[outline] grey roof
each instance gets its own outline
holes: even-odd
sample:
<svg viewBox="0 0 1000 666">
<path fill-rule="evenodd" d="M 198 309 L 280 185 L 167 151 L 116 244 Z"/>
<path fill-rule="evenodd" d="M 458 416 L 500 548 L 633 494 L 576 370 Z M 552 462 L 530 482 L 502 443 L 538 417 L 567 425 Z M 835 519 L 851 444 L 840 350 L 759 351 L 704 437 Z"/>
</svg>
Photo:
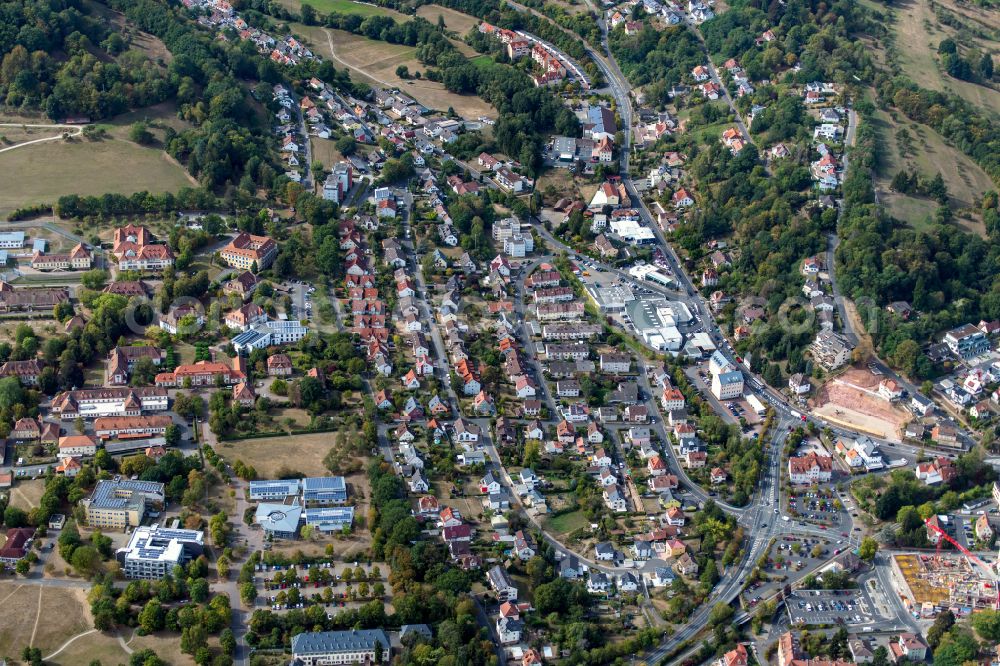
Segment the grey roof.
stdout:
<svg viewBox="0 0 1000 666">
<path fill-rule="evenodd" d="M 492 585 L 495 589 L 514 587 L 514 585 L 506 569 L 499 565 L 496 565 L 489 570 L 487 575 Z"/>
<path fill-rule="evenodd" d="M 655 575 L 661 579 L 672 579 L 677 578 L 673 572 L 670 568 L 666 567 L 656 567 L 654 570 Z"/>
<path fill-rule="evenodd" d="M 560 575 L 563 577 L 568 577 L 578 575 L 581 573 L 581 568 L 579 560 L 576 556 L 570 556 L 560 561 L 559 566 Z"/>
<path fill-rule="evenodd" d="M 501 632 L 519 632 L 523 630 L 523 625 L 521 621 L 510 617 L 501 617 L 498 622 L 498 627 Z"/>
<path fill-rule="evenodd" d="M 363 629 L 359 630 L 300 633 L 292 637 L 291 646 L 294 655 L 304 655 L 343 652 L 354 652 L 370 650 L 378 643 L 387 651 L 390 647 L 390 642 L 387 633 L 382 629 Z"/>
<path fill-rule="evenodd" d="M 164 484 L 156 482 L 135 480 L 100 480 L 90 499 L 91 507 L 105 509 L 122 509 L 140 502 L 145 502 L 146 495 L 153 495 L 162 498 L 164 494 Z"/>
<path fill-rule="evenodd" d="M 297 531 L 303 509 L 297 505 L 287 505 L 268 503 L 261 503 L 257 508 L 255 515 L 255 521 L 267 532 L 293 533 Z"/>
<path fill-rule="evenodd" d="M 422 624 L 405 624 L 400 627 L 400 639 L 401 639 L 410 634 L 416 634 L 430 638 L 432 637 L 432 631 L 429 625 L 421 623 Z"/>
</svg>

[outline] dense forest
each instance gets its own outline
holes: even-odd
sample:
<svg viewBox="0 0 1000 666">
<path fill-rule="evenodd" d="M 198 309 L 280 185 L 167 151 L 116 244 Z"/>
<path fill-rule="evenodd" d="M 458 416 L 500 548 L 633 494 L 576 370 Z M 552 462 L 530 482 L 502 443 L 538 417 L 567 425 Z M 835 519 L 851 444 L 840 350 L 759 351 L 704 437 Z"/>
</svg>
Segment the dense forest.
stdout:
<svg viewBox="0 0 1000 666">
<path fill-rule="evenodd" d="M 18 0 L 0 3 L 0 102 L 11 107 L 44 110 L 49 117 L 58 121 L 71 117 L 105 118 L 166 100 L 176 92 L 176 87 L 161 67 L 136 51 L 128 50 L 126 41 L 105 22 L 88 15 L 77 0 Z"/>
<path fill-rule="evenodd" d="M 701 26 L 706 46 L 720 61 L 734 57 L 753 80 L 771 79 L 784 67 L 799 64 L 798 71 L 790 72 L 791 82 L 804 83 L 817 80 L 840 82 L 852 81 L 854 75 L 863 80 L 870 80 L 875 71 L 867 46 L 853 37 L 859 32 L 874 29 L 859 4 L 842 0 L 833 4 L 816 0 L 791 0 L 787 2 L 765 2 L 761 0 L 737 0 L 730 10 Z M 779 38 L 763 47 L 756 45 L 756 39 L 768 28 Z"/>
<path fill-rule="evenodd" d="M 645 86 L 645 98 L 664 105 L 669 100 L 668 92 L 672 86 L 680 84 L 692 69 L 704 62 L 704 54 L 701 46 L 692 32 L 680 26 L 660 31 L 646 24 L 638 35 L 627 36 L 624 30 L 610 31 L 608 41 L 609 47 L 623 73 L 634 86 Z"/>
<path fill-rule="evenodd" d="M 995 242 L 998 207 L 996 193 L 989 193 L 982 203 L 984 218 L 991 220 L 990 239 L 983 239 L 948 223 L 949 212 L 946 206 L 940 206 L 935 220 L 919 230 L 900 224 L 874 203 L 871 190 L 872 172 L 877 165 L 877 142 L 871 123 L 863 116 L 851 171 L 844 185 L 844 211 L 839 232 L 842 240 L 837 253 L 838 271 L 843 289 L 858 301 L 874 305 L 860 309 L 868 330 L 886 358 L 903 371 L 919 379 L 932 378 L 935 370 L 921 348 L 922 343 L 937 332 L 966 322 L 1000 318 L 1000 281 L 997 276 L 1000 265 L 1000 250 Z M 905 322 L 886 312 L 883 305 L 896 300 L 906 300 L 922 314 L 918 319 Z M 869 113 L 874 110 L 864 104 L 860 111 Z"/>
</svg>

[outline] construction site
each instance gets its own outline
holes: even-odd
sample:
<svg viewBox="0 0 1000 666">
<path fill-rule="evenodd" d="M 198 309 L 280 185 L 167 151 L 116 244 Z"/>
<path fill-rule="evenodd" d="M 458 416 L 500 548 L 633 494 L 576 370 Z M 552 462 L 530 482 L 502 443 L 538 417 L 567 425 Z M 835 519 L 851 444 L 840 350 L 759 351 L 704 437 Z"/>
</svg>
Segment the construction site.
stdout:
<svg viewBox="0 0 1000 666">
<path fill-rule="evenodd" d="M 898 404 L 880 394 L 879 388 L 882 377 L 862 368 L 850 368 L 843 373 L 823 384 L 809 402 L 812 413 L 834 423 L 878 437 L 892 441 L 901 441 L 903 428 L 912 418 L 911 414 Z"/>
<path fill-rule="evenodd" d="M 998 597 L 996 576 L 981 563 L 975 564 L 961 554 L 900 553 L 891 556 L 892 573 L 904 604 L 913 615 L 923 617 L 934 617 L 937 613 L 947 609 L 960 616 L 979 610 L 996 608 Z"/>
</svg>

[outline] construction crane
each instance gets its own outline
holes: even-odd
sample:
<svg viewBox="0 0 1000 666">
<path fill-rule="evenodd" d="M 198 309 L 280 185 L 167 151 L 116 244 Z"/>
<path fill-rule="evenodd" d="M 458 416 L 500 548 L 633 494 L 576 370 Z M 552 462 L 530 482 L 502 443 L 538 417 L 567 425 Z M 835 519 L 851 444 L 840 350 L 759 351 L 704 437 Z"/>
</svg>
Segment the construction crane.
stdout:
<svg viewBox="0 0 1000 666">
<path fill-rule="evenodd" d="M 936 561 L 940 563 L 941 540 L 943 539 L 952 545 L 967 558 L 972 565 L 979 569 L 984 578 L 992 582 L 993 587 L 997 594 L 994 604 L 994 610 L 1000 610 L 1000 580 L 995 572 L 978 557 L 954 539 L 944 530 L 938 524 L 935 516 L 931 516 L 925 520 L 926 527 L 938 535 Z"/>
</svg>

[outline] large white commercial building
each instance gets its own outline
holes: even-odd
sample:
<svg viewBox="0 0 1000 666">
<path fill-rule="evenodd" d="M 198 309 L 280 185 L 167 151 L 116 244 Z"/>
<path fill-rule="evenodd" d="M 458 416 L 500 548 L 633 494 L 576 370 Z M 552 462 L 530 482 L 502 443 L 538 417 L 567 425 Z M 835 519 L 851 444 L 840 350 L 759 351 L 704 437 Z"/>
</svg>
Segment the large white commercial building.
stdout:
<svg viewBox="0 0 1000 666">
<path fill-rule="evenodd" d="M 203 531 L 161 528 L 157 525 L 137 527 L 132 534 L 127 546 L 116 551 L 116 557 L 126 577 L 132 579 L 161 579 L 176 566 L 182 566 L 192 559 L 202 554 L 204 547 Z"/>
<path fill-rule="evenodd" d="M 288 344 L 293 344 L 303 339 L 310 330 L 297 320 L 272 320 L 264 324 L 256 326 L 234 337 L 231 341 L 237 353 L 248 353 L 254 349 L 262 349 L 272 346 L 278 346 Z"/>
</svg>

